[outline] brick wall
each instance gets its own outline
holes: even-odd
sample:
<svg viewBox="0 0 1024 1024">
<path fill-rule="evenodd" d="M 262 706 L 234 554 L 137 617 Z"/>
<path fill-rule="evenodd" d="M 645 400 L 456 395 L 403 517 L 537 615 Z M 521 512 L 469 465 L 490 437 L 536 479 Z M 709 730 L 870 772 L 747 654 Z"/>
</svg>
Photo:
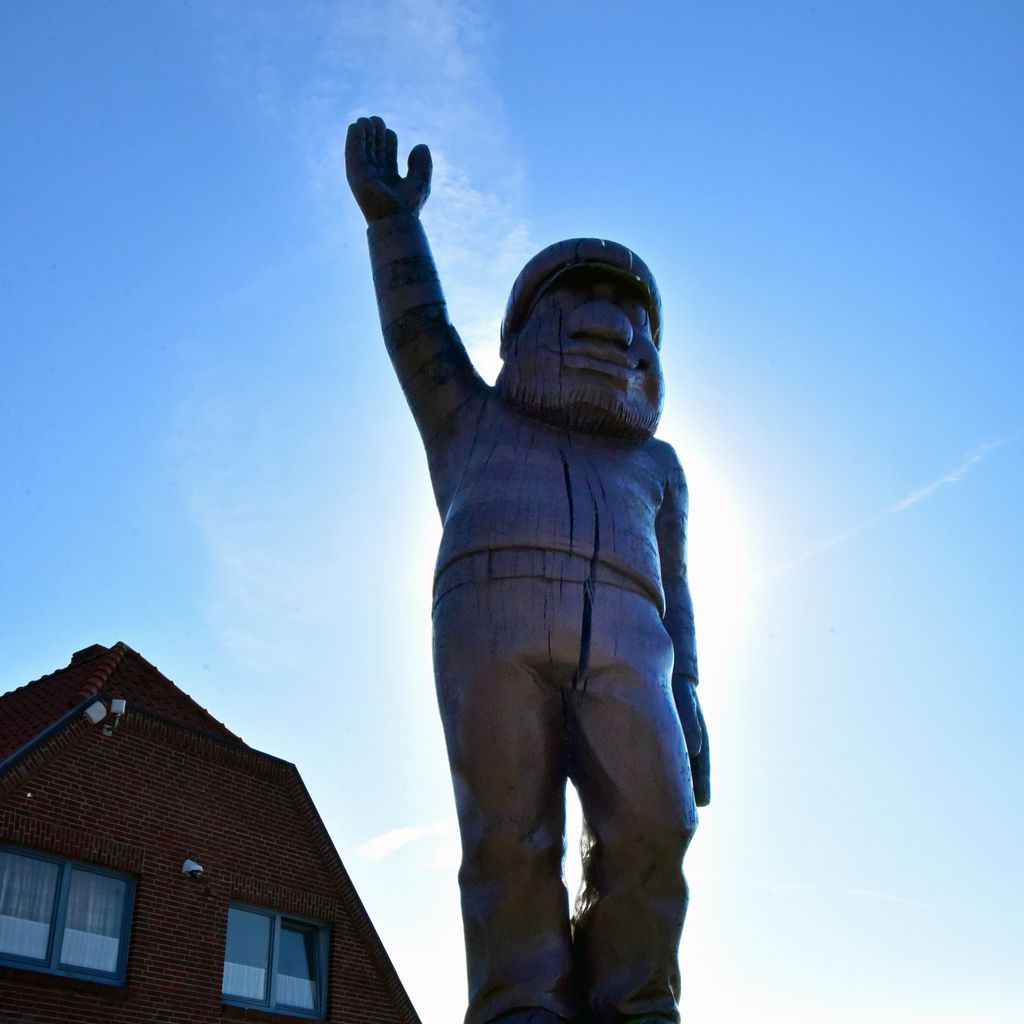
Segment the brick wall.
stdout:
<svg viewBox="0 0 1024 1024">
<path fill-rule="evenodd" d="M 0 778 L 0 841 L 109 867 L 135 876 L 136 886 L 125 986 L 115 987 L 0 966 L 0 1021 L 20 1024 L 211 1021 L 233 1019 L 293 1022 L 301 1018 L 222 1006 L 220 994 L 228 905 L 238 900 L 321 921 L 330 927 L 327 1019 L 348 1024 L 415 1024 L 417 1020 L 293 765 L 130 708 L 110 738 L 100 728 L 76 720 Z M 186 857 L 202 863 L 205 875 L 196 881 L 180 873 Z"/>
</svg>

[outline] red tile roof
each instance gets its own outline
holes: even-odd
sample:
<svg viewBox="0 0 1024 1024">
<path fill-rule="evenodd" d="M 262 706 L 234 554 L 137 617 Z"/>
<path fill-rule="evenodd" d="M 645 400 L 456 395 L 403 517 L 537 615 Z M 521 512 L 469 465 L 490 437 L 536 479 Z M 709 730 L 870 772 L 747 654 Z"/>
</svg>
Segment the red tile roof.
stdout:
<svg viewBox="0 0 1024 1024">
<path fill-rule="evenodd" d="M 8 756 L 88 697 L 102 693 L 105 698 L 124 698 L 129 704 L 239 744 L 243 741 L 192 699 L 137 652 L 121 641 L 109 648 L 97 644 L 76 653 L 68 666 L 0 696 L 0 760 Z"/>
</svg>

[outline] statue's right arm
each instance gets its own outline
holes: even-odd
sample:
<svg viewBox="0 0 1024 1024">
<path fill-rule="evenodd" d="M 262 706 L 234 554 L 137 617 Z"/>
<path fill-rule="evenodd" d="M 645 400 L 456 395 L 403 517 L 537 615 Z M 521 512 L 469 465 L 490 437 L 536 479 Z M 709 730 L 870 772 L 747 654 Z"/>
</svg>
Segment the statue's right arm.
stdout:
<svg viewBox="0 0 1024 1024">
<path fill-rule="evenodd" d="M 421 144 L 410 153 L 408 175 L 400 177 L 397 170 L 397 138 L 380 118 L 363 118 L 350 125 L 346 142 L 346 167 L 349 184 L 367 220 L 370 258 L 383 336 L 390 357 L 429 454 L 434 441 L 453 426 L 452 419 L 475 398 L 483 398 L 487 388 L 474 369 L 466 351 L 449 319 L 438 275 L 418 213 L 429 195 L 431 164 L 429 150 Z"/>
<path fill-rule="evenodd" d="M 372 271 L 384 341 L 397 376 L 426 445 L 439 435 L 455 414 L 475 396 L 482 395 L 486 387 L 477 374 L 456 331 L 449 320 L 443 294 L 424 231 L 419 219 L 400 213 L 369 225 L 368 238 Z"/>
</svg>

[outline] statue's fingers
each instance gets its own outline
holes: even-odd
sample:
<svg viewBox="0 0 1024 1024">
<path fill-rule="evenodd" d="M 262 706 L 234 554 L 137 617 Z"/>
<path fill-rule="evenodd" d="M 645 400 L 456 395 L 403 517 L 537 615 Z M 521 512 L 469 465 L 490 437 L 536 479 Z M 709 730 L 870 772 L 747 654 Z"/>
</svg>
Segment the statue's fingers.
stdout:
<svg viewBox="0 0 1024 1024">
<path fill-rule="evenodd" d="M 397 159 L 397 135 L 393 130 L 387 129 L 385 133 L 385 151 L 386 167 L 388 171 L 396 175 L 398 174 Z"/>
<path fill-rule="evenodd" d="M 700 708 L 694 685 L 690 681 L 686 681 L 685 686 L 677 684 L 675 693 L 677 708 L 688 752 L 692 756 L 696 756 L 700 751 L 703 739 L 702 722 Z"/>
<path fill-rule="evenodd" d="M 376 164 L 375 143 L 374 130 L 371 118 L 364 118 L 360 121 L 364 122 L 364 128 L 365 148 L 367 164 L 372 165 Z"/>
<path fill-rule="evenodd" d="M 703 714 L 698 703 L 697 712 L 702 738 L 700 752 L 690 758 L 691 770 L 693 781 L 695 801 L 698 806 L 707 806 L 710 802 L 710 751 L 707 730 Z"/>
<path fill-rule="evenodd" d="M 701 750 L 703 737 L 702 736 L 699 724 L 691 710 L 690 714 L 680 714 L 687 750 L 690 756 L 696 756 Z"/>
<path fill-rule="evenodd" d="M 699 754 L 690 758 L 691 775 L 695 802 L 699 807 L 707 806 L 710 802 L 710 759 L 708 746 L 706 740 Z"/>
<path fill-rule="evenodd" d="M 365 128 L 360 122 L 366 119 L 361 119 L 350 124 L 347 131 L 345 149 L 346 170 L 350 174 L 359 166 L 365 163 L 367 158 L 366 149 L 366 135 Z"/>
<path fill-rule="evenodd" d="M 429 192 L 430 181 L 432 172 L 432 158 L 428 147 L 424 144 L 419 144 L 411 150 L 408 160 L 408 177 L 413 182 L 425 193 Z"/>
<path fill-rule="evenodd" d="M 372 126 L 373 138 L 373 150 L 375 163 L 379 165 L 386 165 L 386 126 L 382 118 L 378 116 L 374 116 L 370 118 Z"/>
</svg>

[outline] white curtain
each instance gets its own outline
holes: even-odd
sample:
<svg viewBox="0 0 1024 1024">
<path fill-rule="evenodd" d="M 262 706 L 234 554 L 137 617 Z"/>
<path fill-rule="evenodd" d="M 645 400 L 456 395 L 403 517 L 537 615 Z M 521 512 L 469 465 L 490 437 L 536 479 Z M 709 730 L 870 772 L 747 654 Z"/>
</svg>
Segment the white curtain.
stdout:
<svg viewBox="0 0 1024 1024">
<path fill-rule="evenodd" d="M 22 856 L 6 852 L 0 852 L 0 952 L 39 959 L 46 958 L 59 866 L 51 862 Z"/>
<path fill-rule="evenodd" d="M 72 869 L 65 924 L 60 957 L 61 964 L 108 972 L 116 972 L 120 945 L 126 882 L 112 877 Z"/>
<path fill-rule="evenodd" d="M 222 990 L 224 994 L 255 1000 L 264 1000 L 266 996 L 266 972 L 264 968 L 225 961 Z"/>
<path fill-rule="evenodd" d="M 277 978 L 277 1002 L 291 1007 L 311 1009 L 316 1008 L 316 982 L 306 978 L 294 977 L 278 973 Z"/>
</svg>

